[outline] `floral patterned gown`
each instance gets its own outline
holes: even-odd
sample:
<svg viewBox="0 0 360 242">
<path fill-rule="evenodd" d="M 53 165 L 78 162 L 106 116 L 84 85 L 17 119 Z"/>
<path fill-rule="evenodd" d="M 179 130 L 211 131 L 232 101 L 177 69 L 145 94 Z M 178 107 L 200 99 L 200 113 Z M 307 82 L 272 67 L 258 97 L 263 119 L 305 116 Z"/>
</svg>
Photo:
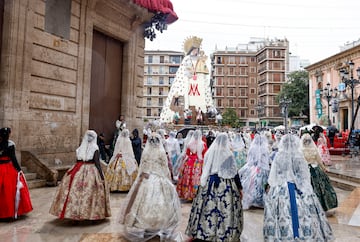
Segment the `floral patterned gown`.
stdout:
<svg viewBox="0 0 360 242">
<path fill-rule="evenodd" d="M 272 164 L 268 182 L 270 187 L 269 191 L 264 196 L 264 203 L 265 201 L 264 214 L 263 233 L 265 242 L 292 242 L 296 241 L 313 242 L 328 242 L 334 240 L 334 236 L 331 228 L 324 211 L 317 197 L 312 188 L 310 181 L 310 175 L 307 164 L 301 151 L 297 151 L 299 142 L 295 142 L 285 153 L 280 148 Z M 285 135 L 282 139 L 288 139 L 289 135 Z M 289 139 L 297 139 L 293 137 Z"/>
<path fill-rule="evenodd" d="M 50 209 L 50 213 L 62 219 L 66 218 L 74 220 L 99 220 L 111 216 L 109 191 L 105 182 L 101 177 L 99 172 L 95 164 L 94 159 L 98 159 L 99 155 L 99 151 L 96 151 L 93 160 L 86 161 L 77 161 L 75 165 L 66 172 L 57 190 L 52 204 Z"/>
<path fill-rule="evenodd" d="M 122 224 L 122 229 L 125 236 L 129 241 L 146 241 L 158 235 L 166 241 L 173 241 L 169 238 L 176 236 L 174 231 L 180 222 L 181 214 L 181 205 L 175 187 L 172 182 L 169 168 L 167 163 L 168 161 L 165 151 L 160 141 L 160 137 L 157 135 L 153 137 L 151 135 L 148 140 L 141 159 L 138 176 L 126 197 L 121 203 L 120 216 L 120 224 Z M 157 142 L 152 144 L 150 143 L 157 138 Z"/>
<path fill-rule="evenodd" d="M 212 174 L 209 178 L 206 186 L 200 187 L 197 195 L 193 202 L 189 220 L 186 231 L 186 233 L 194 238 L 201 239 L 207 241 L 239 241 L 243 227 L 243 213 L 240 195 L 241 184 L 238 175 L 234 178 L 228 179 L 224 179 Z M 217 183 L 216 180 L 220 183 L 217 186 L 213 183 Z"/>
<path fill-rule="evenodd" d="M 134 157 L 126 154 L 118 153 L 119 154 L 114 154 L 115 158 L 110 161 L 105 173 L 105 178 L 107 182 L 111 192 L 114 191 L 129 191 L 131 187 L 137 176 L 137 169 L 138 171 L 137 163 Z"/>
<path fill-rule="evenodd" d="M 187 200 L 192 200 L 195 196 L 200 183 L 200 179 L 202 172 L 203 162 L 204 162 L 203 158 L 200 159 L 196 153 L 192 153 L 189 148 L 186 150 L 187 158 L 184 163 L 180 169 L 178 180 L 176 188 L 177 192 L 178 192 L 179 198 Z M 202 153 L 204 158 L 207 148 L 204 142 L 204 148 Z"/>
<path fill-rule="evenodd" d="M 324 167 L 323 162 L 317 149 L 303 149 L 304 156 L 308 163 L 309 170 L 311 175 L 311 184 L 324 210 L 327 211 L 338 206 L 337 196 L 328 176 L 325 172 L 326 168 Z"/>
</svg>

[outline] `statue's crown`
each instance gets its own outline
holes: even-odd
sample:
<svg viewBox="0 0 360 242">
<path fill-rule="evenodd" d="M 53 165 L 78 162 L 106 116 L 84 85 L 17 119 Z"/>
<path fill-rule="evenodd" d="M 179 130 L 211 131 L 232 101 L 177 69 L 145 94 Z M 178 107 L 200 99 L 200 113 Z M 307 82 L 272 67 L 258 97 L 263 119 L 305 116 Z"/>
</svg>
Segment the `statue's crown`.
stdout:
<svg viewBox="0 0 360 242">
<path fill-rule="evenodd" d="M 199 48 L 200 48 L 202 42 L 202 38 L 196 37 L 197 36 L 192 36 L 185 39 L 184 44 L 184 50 L 186 55 L 189 51 L 190 51 L 192 47 Z"/>
</svg>

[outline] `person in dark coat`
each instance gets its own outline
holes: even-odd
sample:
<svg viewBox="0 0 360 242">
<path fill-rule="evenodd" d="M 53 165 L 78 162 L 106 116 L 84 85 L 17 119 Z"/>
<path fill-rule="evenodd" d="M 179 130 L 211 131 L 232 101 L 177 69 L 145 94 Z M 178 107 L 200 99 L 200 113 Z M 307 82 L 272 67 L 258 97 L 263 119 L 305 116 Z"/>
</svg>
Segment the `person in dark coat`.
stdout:
<svg viewBox="0 0 360 242">
<path fill-rule="evenodd" d="M 320 133 L 322 133 L 324 131 L 323 128 L 317 125 L 315 125 L 314 127 L 313 125 L 312 132 L 313 130 L 312 134 L 312 138 L 315 143 L 316 145 L 317 143 L 317 141 L 320 135 Z"/>
<path fill-rule="evenodd" d="M 107 147 L 106 149 L 105 141 L 105 137 L 103 133 L 100 133 L 97 139 L 97 144 L 99 148 L 100 158 L 100 159 L 107 163 L 109 162 L 110 156 L 110 151 Z"/>
<path fill-rule="evenodd" d="M 138 129 L 134 129 L 132 132 L 132 136 L 131 139 L 134 155 L 136 160 L 139 166 L 141 157 L 142 149 L 142 142 L 140 136 L 139 138 L 139 133 Z"/>
<path fill-rule="evenodd" d="M 332 125 L 328 127 L 327 130 L 327 135 L 330 141 L 331 147 L 334 147 L 334 139 L 336 135 L 336 133 L 338 133 L 339 132 L 337 128 L 334 126 Z"/>
<path fill-rule="evenodd" d="M 216 137 L 215 136 L 213 132 L 213 131 L 210 130 L 208 133 L 208 135 L 206 137 L 206 142 L 208 147 L 210 147 L 211 143 L 212 144 Z"/>
</svg>

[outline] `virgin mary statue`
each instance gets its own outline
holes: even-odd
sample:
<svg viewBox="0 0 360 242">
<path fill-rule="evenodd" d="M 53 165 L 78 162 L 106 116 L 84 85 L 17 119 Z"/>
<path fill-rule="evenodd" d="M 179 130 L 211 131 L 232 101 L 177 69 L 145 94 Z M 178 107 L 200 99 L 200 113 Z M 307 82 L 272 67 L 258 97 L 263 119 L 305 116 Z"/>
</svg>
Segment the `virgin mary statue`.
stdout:
<svg viewBox="0 0 360 242">
<path fill-rule="evenodd" d="M 209 71 L 206 64 L 207 58 L 203 51 L 200 50 L 202 39 L 194 36 L 187 38 L 184 42 L 184 51 L 186 55 L 176 73 L 175 79 L 171 87 L 167 98 L 161 112 L 160 117 L 160 122 L 171 122 L 175 112 L 171 108 L 172 101 L 175 95 L 182 96 L 184 97 L 184 111 L 194 106 L 196 109 L 207 110 L 207 107 L 213 107 L 213 101 L 211 93 L 209 74 Z"/>
</svg>

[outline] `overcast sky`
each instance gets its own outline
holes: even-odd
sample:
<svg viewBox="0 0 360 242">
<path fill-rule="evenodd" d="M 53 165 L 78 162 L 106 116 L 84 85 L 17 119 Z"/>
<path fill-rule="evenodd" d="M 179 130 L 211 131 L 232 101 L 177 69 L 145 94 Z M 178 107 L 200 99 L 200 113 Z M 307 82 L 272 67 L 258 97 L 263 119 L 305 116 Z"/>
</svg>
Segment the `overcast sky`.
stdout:
<svg viewBox="0 0 360 242">
<path fill-rule="evenodd" d="M 189 36 L 197 36 L 203 38 L 203 49 L 208 56 L 215 50 L 215 45 L 220 50 L 230 47 L 234 47 L 238 44 L 247 44 L 251 37 L 256 37 L 274 39 L 281 39 L 285 38 L 289 40 L 291 54 L 314 63 L 340 52 L 338 48 L 348 42 L 360 40 L 360 1 L 352 0 L 304 0 L 300 1 L 278 0 L 171 0 L 179 19 L 168 27 L 162 34 L 158 32 L 156 38 L 152 41 L 146 40 L 146 50 L 166 50 L 183 51 L 183 42 Z"/>
</svg>

